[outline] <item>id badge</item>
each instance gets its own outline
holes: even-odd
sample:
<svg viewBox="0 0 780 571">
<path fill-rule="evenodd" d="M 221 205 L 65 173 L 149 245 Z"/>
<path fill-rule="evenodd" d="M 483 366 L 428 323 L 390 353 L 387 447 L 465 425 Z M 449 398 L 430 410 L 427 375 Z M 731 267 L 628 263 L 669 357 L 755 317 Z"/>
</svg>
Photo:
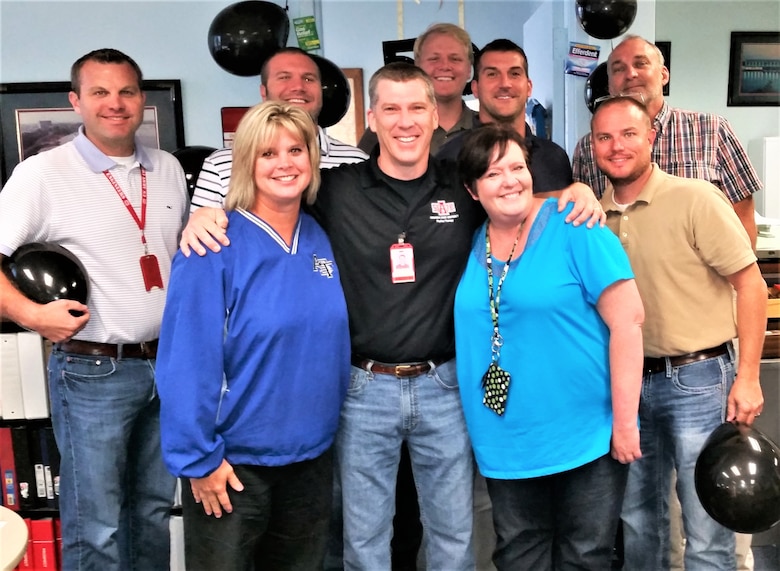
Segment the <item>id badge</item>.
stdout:
<svg viewBox="0 0 780 571">
<path fill-rule="evenodd" d="M 163 288 L 163 282 L 158 261 L 155 255 L 145 255 L 140 258 L 140 264 L 145 286 L 147 291 L 151 291 L 155 287 Z"/>
<path fill-rule="evenodd" d="M 398 243 L 390 246 L 390 258 L 392 283 L 406 283 L 415 282 L 416 278 L 415 272 L 414 255 L 413 245 L 407 243 Z"/>
</svg>

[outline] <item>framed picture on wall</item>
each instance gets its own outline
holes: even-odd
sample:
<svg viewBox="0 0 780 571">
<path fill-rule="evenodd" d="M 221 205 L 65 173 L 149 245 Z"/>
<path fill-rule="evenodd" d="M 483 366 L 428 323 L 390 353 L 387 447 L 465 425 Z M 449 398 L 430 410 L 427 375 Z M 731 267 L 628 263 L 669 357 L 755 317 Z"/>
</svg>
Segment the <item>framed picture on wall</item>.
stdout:
<svg viewBox="0 0 780 571">
<path fill-rule="evenodd" d="M 19 162 L 42 151 L 58 146 L 74 138 L 82 122 L 80 116 L 72 108 L 68 100 L 70 82 L 43 82 L 39 83 L 0 83 L 0 167 L 0 182 L 4 183 Z M 137 133 L 143 145 L 172 152 L 184 146 L 184 136 L 181 85 L 179 80 L 145 80 L 144 85 L 146 100 L 143 122 Z"/>
<path fill-rule="evenodd" d="M 664 64 L 666 68 L 670 71 L 670 79 L 667 84 L 663 86 L 663 95 L 667 97 L 670 93 L 671 75 L 671 41 L 656 41 L 655 44 L 661 52 L 664 58 Z"/>
<path fill-rule="evenodd" d="M 780 32 L 731 32 L 731 38 L 728 93 L 727 106 L 780 106 Z"/>
</svg>

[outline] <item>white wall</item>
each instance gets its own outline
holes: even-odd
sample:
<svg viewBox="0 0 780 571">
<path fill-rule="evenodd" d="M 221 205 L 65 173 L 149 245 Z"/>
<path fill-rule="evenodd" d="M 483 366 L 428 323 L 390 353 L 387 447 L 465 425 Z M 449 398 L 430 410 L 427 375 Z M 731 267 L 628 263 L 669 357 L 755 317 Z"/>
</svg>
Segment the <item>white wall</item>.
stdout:
<svg viewBox="0 0 780 571">
<path fill-rule="evenodd" d="M 780 3 L 776 0 L 736 0 L 722 1 L 710 0 L 705 3 L 697 0 L 656 0 L 656 39 L 671 41 L 671 80 L 668 101 L 673 106 L 716 113 L 728 118 L 745 147 L 754 139 L 780 135 L 780 107 L 728 107 L 727 102 L 730 38 L 731 31 L 780 31 Z"/>
<path fill-rule="evenodd" d="M 553 101 L 553 84 L 557 66 L 552 65 L 553 57 L 553 5 L 552 1 L 542 2 L 525 23 L 523 27 L 523 47 L 529 60 L 529 77 L 533 83 L 532 96 L 538 100 L 546 109 L 551 109 Z"/>
<path fill-rule="evenodd" d="M 555 91 L 557 115 L 565 114 L 563 129 L 566 131 L 562 134 L 554 139 L 565 148 L 571 158 L 578 139 L 589 132 L 591 115 L 584 100 L 585 78 L 569 75 L 563 75 L 562 88 Z M 602 40 L 590 37 L 579 25 L 574 7 L 574 0 L 565 0 L 563 9 L 555 15 L 556 39 L 556 48 L 555 59 L 562 75 L 563 63 L 568 52 L 569 42 L 587 43 L 600 46 L 600 61 L 605 61 L 614 46 L 621 41 L 622 36 L 609 40 Z M 656 0 L 639 0 L 635 19 L 625 34 L 636 34 L 653 41 L 656 33 Z M 557 5 L 559 0 L 551 0 Z"/>
</svg>

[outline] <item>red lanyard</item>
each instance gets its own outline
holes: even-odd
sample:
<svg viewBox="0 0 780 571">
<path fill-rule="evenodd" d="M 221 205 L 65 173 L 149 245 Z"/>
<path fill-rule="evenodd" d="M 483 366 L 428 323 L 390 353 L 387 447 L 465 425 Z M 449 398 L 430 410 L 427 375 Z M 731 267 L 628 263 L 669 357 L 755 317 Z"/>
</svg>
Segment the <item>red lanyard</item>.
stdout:
<svg viewBox="0 0 780 571">
<path fill-rule="evenodd" d="M 141 179 L 142 198 L 141 205 L 141 214 L 140 219 L 129 200 L 111 173 L 107 169 L 103 173 L 109 181 L 123 202 L 141 231 L 141 240 L 145 250 L 145 254 L 148 254 L 148 247 L 144 232 L 145 228 L 147 197 L 147 185 L 145 169 L 140 167 Z"/>
</svg>

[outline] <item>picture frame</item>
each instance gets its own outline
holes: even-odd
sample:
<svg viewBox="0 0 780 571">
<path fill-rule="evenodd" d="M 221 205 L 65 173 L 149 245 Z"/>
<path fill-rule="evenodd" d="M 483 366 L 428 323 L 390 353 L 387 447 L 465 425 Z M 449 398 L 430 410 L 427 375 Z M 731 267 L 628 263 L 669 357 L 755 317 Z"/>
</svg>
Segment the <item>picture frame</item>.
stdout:
<svg viewBox="0 0 780 571">
<path fill-rule="evenodd" d="M 780 106 L 780 32 L 731 32 L 731 38 L 727 106 Z"/>
<path fill-rule="evenodd" d="M 667 69 L 670 73 L 670 78 L 666 85 L 663 86 L 662 92 L 664 96 L 670 96 L 671 72 L 671 41 L 656 41 L 655 43 L 656 47 L 660 50 L 664 58 L 664 64 Z"/>
<path fill-rule="evenodd" d="M 349 106 L 345 114 L 338 123 L 327 128 L 326 130 L 329 135 L 345 143 L 356 146 L 362 137 L 365 130 L 365 114 L 363 80 L 363 72 L 362 68 L 341 68 L 347 79 L 351 94 Z"/>
<path fill-rule="evenodd" d="M 39 82 L 35 83 L 0 83 L 0 183 L 4 184 L 17 164 L 26 158 L 44 150 L 58 146 L 74 138 L 81 123 L 81 117 L 72 109 L 68 97 L 71 87 L 69 82 Z M 144 145 L 172 152 L 185 146 L 181 83 L 178 79 L 166 80 L 144 80 L 146 98 L 144 121 L 138 133 Z"/>
</svg>

